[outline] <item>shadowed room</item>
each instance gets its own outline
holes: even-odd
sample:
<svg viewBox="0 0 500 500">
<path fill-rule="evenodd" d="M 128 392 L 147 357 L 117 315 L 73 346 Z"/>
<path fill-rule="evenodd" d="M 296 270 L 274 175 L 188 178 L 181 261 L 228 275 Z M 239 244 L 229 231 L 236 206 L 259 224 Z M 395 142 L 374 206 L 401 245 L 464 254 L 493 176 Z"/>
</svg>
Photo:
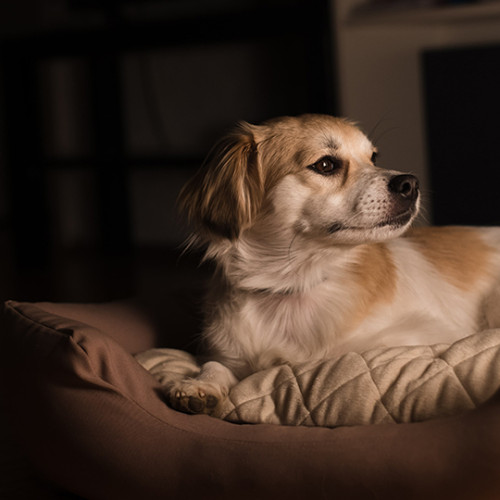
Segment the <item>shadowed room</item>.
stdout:
<svg viewBox="0 0 500 500">
<path fill-rule="evenodd" d="M 200 165 L 215 141 L 238 121 L 260 122 L 275 116 L 308 112 L 335 113 L 336 105 L 330 8 L 326 2 L 250 2 L 240 5 L 229 2 L 124 1 L 110 2 L 57 1 L 45 2 L 5 2 L 2 7 L 2 156 L 2 243 L 3 263 L 2 296 L 69 301 L 97 301 L 141 295 L 144 288 L 157 290 L 190 279 L 194 260 L 190 254 L 180 257 L 187 231 L 174 205 L 179 189 Z"/>
<path fill-rule="evenodd" d="M 161 289 L 193 275 L 199 256 L 181 255 L 187 228 L 174 203 L 181 186 L 197 169 L 216 140 L 238 121 L 260 122 L 271 117 L 314 112 L 346 116 L 358 123 L 380 149 L 380 166 L 415 173 L 420 179 L 424 199 L 423 224 L 497 224 L 495 183 L 483 180 L 495 176 L 496 156 L 494 152 L 498 111 L 498 9 L 495 2 L 454 2 L 435 8 L 405 8 L 404 2 L 285 1 L 232 3 L 221 1 L 132 1 L 52 0 L 48 2 L 22 1 L 3 2 L 0 19 L 2 72 L 0 190 L 2 298 L 19 297 L 30 300 L 97 301 L 140 295 L 146 290 Z M 484 177 L 469 175 L 479 163 L 484 166 Z"/>
</svg>

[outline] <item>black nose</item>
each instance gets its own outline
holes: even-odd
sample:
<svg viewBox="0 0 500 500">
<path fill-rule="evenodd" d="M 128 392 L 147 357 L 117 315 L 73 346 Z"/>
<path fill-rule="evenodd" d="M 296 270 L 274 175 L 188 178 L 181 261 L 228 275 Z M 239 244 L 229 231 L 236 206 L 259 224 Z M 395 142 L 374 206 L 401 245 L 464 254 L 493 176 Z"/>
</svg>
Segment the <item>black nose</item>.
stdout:
<svg viewBox="0 0 500 500">
<path fill-rule="evenodd" d="M 417 177 L 409 174 L 400 174 L 402 175 L 397 175 L 391 178 L 388 185 L 389 189 L 392 193 L 400 195 L 403 198 L 413 201 L 418 196 L 419 184 Z"/>
</svg>

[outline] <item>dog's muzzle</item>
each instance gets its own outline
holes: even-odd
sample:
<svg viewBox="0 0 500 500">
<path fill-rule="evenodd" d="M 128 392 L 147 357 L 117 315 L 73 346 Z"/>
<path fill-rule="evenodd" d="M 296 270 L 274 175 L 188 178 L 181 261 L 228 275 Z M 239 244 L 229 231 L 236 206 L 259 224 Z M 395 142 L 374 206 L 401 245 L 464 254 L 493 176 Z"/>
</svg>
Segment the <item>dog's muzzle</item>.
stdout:
<svg viewBox="0 0 500 500">
<path fill-rule="evenodd" d="M 358 225 L 346 225 L 340 222 L 336 222 L 328 227 L 328 233 L 333 234 L 345 230 L 364 230 L 377 227 L 384 227 L 391 226 L 395 228 L 403 226 L 410 222 L 418 209 L 419 187 L 419 181 L 414 175 L 408 174 L 397 174 L 390 178 L 388 182 L 387 187 L 390 199 L 387 205 L 387 211 L 382 218 L 376 218 L 376 220 L 371 220 L 367 223 Z"/>
</svg>

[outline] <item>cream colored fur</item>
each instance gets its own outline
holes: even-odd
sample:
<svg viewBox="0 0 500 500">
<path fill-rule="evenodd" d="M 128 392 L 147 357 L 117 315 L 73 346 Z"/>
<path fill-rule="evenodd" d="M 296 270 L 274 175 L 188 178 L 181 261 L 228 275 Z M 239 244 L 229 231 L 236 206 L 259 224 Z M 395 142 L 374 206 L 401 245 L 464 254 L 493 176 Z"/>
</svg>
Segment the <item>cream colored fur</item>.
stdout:
<svg viewBox="0 0 500 500">
<path fill-rule="evenodd" d="M 257 126 L 242 123 L 215 147 L 197 175 L 181 192 L 180 203 L 194 225 L 193 243 L 206 246 L 206 258 L 215 260 L 217 268 L 207 299 L 204 337 L 211 360 L 198 377 L 177 382 L 166 389 L 171 405 L 183 411 L 211 414 L 237 380 L 253 372 L 285 361 L 293 364 L 336 356 L 348 351 L 362 351 L 375 346 L 415 345 L 454 341 L 497 321 L 500 314 L 484 310 L 492 293 L 498 295 L 500 270 L 500 228 L 423 228 L 409 230 L 419 210 L 420 197 L 417 179 L 399 172 L 383 170 L 374 165 L 376 149 L 358 127 L 343 119 L 319 115 L 279 118 Z"/>
</svg>

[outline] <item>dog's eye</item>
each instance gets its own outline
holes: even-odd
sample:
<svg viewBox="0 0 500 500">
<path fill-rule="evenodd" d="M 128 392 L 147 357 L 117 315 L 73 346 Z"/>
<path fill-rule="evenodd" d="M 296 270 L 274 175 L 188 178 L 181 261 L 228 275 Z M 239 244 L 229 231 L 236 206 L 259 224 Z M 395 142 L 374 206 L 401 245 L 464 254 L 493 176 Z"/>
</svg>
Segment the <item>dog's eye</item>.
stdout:
<svg viewBox="0 0 500 500">
<path fill-rule="evenodd" d="M 327 156 L 322 158 L 310 166 L 309 168 L 318 173 L 326 176 L 331 175 L 341 168 L 342 164 L 340 160 L 334 158 L 329 156 Z"/>
<path fill-rule="evenodd" d="M 371 160 L 372 164 L 376 165 L 378 154 L 379 153 L 375 151 L 372 153 Z"/>
</svg>

